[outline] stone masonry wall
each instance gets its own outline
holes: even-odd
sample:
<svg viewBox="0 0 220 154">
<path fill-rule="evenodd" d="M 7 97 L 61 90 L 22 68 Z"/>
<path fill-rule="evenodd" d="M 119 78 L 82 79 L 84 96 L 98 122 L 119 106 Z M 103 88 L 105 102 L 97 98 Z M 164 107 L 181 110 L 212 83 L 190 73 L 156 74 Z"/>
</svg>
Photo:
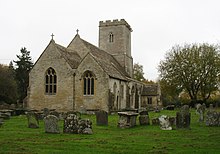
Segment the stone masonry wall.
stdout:
<svg viewBox="0 0 220 154">
<path fill-rule="evenodd" d="M 50 42 L 50 43 L 44 52 L 36 63 L 29 75 L 29 85 L 30 85 L 28 94 L 28 98 L 27 107 L 31 109 L 35 109 L 39 110 L 44 108 L 55 109 L 59 111 L 65 111 L 72 110 L 73 108 L 73 75 L 73 71 L 60 54 L 56 49 L 53 42 Z M 56 95 L 46 95 L 45 92 L 45 74 L 47 70 L 50 66 L 51 67 L 56 71 L 57 77 L 57 91 Z"/>
<path fill-rule="evenodd" d="M 99 109 L 103 110 L 108 111 L 108 88 L 109 90 L 108 81 L 109 77 L 108 76 L 93 58 L 90 54 L 88 54 L 81 63 L 78 68 L 76 73 L 75 82 L 76 87 L 75 100 L 75 109 L 79 111 L 82 109 L 90 109 L 92 110 Z M 95 76 L 94 92 L 94 96 L 84 96 L 83 91 L 83 80 L 82 76 L 85 71 L 91 71 Z"/>
<path fill-rule="evenodd" d="M 125 20 L 121 19 L 119 22 L 119 20 L 115 20 L 111 21 L 110 20 L 105 22 L 101 21 L 99 24 L 99 47 L 104 50 L 113 55 L 118 61 L 121 65 L 121 66 L 125 68 L 126 72 L 132 77 L 133 71 L 132 72 L 133 66 L 133 62 L 131 54 L 131 32 L 132 30 L 130 26 Z M 109 39 L 109 34 L 112 33 L 113 35 L 113 42 L 110 42 Z"/>
</svg>

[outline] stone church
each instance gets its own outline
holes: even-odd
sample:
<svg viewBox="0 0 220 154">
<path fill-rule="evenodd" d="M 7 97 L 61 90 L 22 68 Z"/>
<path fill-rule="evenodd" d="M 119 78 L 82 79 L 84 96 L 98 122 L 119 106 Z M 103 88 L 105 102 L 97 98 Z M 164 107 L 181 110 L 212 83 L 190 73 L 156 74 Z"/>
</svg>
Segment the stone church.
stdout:
<svg viewBox="0 0 220 154">
<path fill-rule="evenodd" d="M 64 47 L 58 44 L 54 41 L 53 37 L 45 49 L 36 62 L 29 75 L 29 84 L 27 98 L 27 108 L 32 109 L 40 110 L 44 108 L 55 109 L 58 111 L 71 111 L 69 110 L 80 111 L 85 110 L 90 111 L 100 109 L 104 110 L 108 112 L 112 111 L 116 111 L 124 109 L 138 109 L 145 108 L 149 105 L 153 106 L 157 106 L 161 105 L 160 98 L 160 89 L 158 85 L 146 85 L 133 79 L 133 59 L 131 53 L 131 37 L 132 27 L 123 19 L 119 20 L 107 21 L 99 21 L 99 47 L 95 46 L 81 38 L 78 32 L 68 46 Z"/>
</svg>

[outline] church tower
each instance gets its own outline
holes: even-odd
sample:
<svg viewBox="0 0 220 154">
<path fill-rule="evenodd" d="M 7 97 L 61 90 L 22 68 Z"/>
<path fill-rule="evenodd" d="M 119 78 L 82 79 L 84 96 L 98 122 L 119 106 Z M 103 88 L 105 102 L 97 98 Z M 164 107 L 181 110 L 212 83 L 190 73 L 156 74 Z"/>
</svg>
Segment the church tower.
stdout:
<svg viewBox="0 0 220 154">
<path fill-rule="evenodd" d="M 115 20 L 111 21 L 111 20 L 104 21 L 100 21 L 99 24 L 99 48 L 100 48 L 105 51 L 114 56 L 116 60 L 120 63 L 123 68 L 124 66 L 125 71 L 133 78 L 133 59 L 131 55 L 131 34 L 132 30 L 129 24 L 123 19 L 119 20 Z"/>
</svg>

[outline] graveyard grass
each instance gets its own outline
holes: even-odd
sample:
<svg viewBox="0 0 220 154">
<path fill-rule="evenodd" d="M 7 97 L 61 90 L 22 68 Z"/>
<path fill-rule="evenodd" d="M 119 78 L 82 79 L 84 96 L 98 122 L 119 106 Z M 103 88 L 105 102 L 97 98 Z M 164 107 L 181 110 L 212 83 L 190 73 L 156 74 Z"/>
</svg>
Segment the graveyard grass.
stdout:
<svg viewBox="0 0 220 154">
<path fill-rule="evenodd" d="M 220 127 L 208 127 L 203 124 L 197 123 L 199 116 L 195 114 L 195 110 L 191 110 L 191 130 L 171 130 L 173 131 L 160 130 L 159 126 L 140 126 L 137 118 L 137 126 L 129 129 L 121 129 L 117 127 L 118 117 L 117 115 L 109 115 L 109 126 L 96 126 L 96 122 L 95 115 L 83 115 L 82 118 L 89 118 L 93 123 L 93 135 L 67 134 L 62 134 L 63 120 L 59 122 L 61 134 L 48 134 L 44 132 L 44 125 L 43 121 L 40 121 L 40 128 L 36 129 L 27 128 L 27 121 L 26 116 L 21 116 L 13 117 L 9 120 L 5 121 L 4 125 L 0 129 L 0 153 L 75 153 L 80 154 L 93 153 L 95 154 L 100 153 L 110 153 L 108 154 L 117 153 L 136 154 L 143 153 L 208 153 L 212 154 L 216 153 L 220 153 Z M 175 117 L 176 111 L 162 111 L 159 113 L 149 112 L 150 118 L 158 117 L 163 114 Z"/>
</svg>

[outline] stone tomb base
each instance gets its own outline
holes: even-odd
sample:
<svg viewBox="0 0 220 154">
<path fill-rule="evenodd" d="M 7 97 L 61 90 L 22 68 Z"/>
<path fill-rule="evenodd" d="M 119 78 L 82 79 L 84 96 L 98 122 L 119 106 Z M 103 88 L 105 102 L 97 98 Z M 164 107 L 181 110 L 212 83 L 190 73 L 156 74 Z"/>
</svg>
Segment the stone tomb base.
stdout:
<svg viewBox="0 0 220 154">
<path fill-rule="evenodd" d="M 119 118 L 118 127 L 123 128 L 127 128 L 134 127 L 136 124 L 136 118 L 139 114 L 138 113 L 130 112 L 118 112 Z"/>
</svg>

